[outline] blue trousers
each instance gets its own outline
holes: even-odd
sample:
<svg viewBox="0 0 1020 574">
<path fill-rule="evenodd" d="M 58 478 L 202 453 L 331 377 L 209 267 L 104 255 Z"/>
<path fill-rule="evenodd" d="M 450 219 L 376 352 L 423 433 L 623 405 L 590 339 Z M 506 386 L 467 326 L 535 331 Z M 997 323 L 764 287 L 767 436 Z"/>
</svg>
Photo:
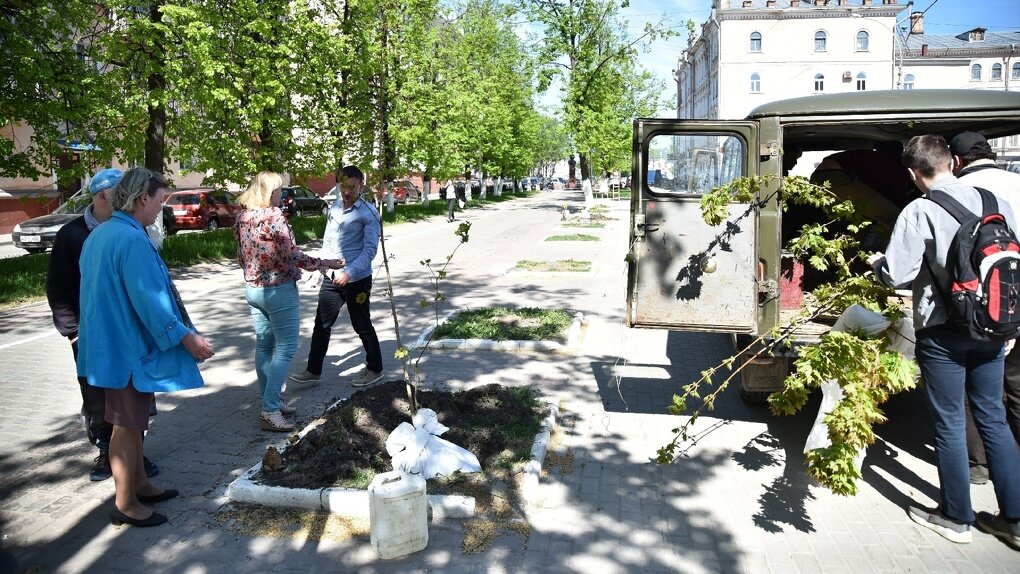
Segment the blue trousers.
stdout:
<svg viewBox="0 0 1020 574">
<path fill-rule="evenodd" d="M 975 341 L 948 325 L 939 325 L 918 331 L 915 352 L 924 381 L 928 401 L 934 424 L 935 453 L 940 483 L 941 511 L 944 516 L 959 523 L 973 523 L 974 515 L 971 503 L 966 434 L 965 397 L 970 401 L 974 422 L 986 450 L 990 474 L 1001 514 L 1008 520 L 1020 519 L 1020 450 L 1007 425 L 1003 399 L 1003 352 L 1001 343 Z"/>
<path fill-rule="evenodd" d="M 280 394 L 290 363 L 298 347 L 300 322 L 298 293 L 296 283 L 292 282 L 270 287 L 262 287 L 246 285 L 246 298 L 254 325 L 256 334 L 255 357 L 255 368 L 263 401 L 262 410 L 268 412 L 279 410 Z"/>
</svg>

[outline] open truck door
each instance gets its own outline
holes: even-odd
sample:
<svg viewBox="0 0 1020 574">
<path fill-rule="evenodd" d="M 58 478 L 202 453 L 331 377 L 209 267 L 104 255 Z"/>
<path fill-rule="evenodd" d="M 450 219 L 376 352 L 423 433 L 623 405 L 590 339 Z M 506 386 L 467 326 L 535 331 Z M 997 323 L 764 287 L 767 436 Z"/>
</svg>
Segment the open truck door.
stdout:
<svg viewBox="0 0 1020 574">
<path fill-rule="evenodd" d="M 742 333 L 753 333 L 757 327 L 760 277 L 757 232 L 757 204 L 731 203 L 727 220 L 718 226 L 709 226 L 701 217 L 700 198 L 715 187 L 745 176 L 757 174 L 759 149 L 757 124 L 749 121 L 693 121 L 658 119 L 639 119 L 634 122 L 632 191 L 627 320 L 629 326 Z"/>
</svg>

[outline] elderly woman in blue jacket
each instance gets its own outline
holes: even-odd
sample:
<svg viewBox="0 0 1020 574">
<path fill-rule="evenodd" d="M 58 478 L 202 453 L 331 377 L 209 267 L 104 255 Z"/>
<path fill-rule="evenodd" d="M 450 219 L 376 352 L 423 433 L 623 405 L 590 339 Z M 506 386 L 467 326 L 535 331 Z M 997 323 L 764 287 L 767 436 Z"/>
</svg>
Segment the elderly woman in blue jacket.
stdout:
<svg viewBox="0 0 1020 574">
<path fill-rule="evenodd" d="M 147 508 L 144 504 L 161 502 L 178 496 L 177 490 L 159 488 L 149 481 L 144 471 L 141 432 L 147 429 L 149 410 L 155 392 L 166 392 L 200 387 L 204 383 L 196 363 L 214 355 L 210 344 L 196 332 L 183 308 L 164 263 L 146 235 L 145 228 L 161 216 L 162 200 L 168 184 L 163 177 L 144 168 L 135 168 L 127 171 L 119 185 L 106 193 L 114 211 L 110 221 L 94 230 L 85 243 L 80 261 L 81 282 L 78 372 L 90 385 L 106 389 L 106 420 L 113 425 L 109 454 L 116 492 L 114 510 L 110 513 L 111 523 L 145 527 L 166 523 L 166 517 Z"/>
</svg>

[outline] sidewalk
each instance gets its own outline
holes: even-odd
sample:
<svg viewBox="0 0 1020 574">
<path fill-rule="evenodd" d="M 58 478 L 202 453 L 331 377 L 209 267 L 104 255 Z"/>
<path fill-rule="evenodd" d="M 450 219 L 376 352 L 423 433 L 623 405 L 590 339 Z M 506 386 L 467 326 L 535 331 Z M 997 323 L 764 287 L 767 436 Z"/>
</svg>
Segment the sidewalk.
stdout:
<svg viewBox="0 0 1020 574">
<path fill-rule="evenodd" d="M 564 464 L 547 467 L 536 506 L 529 511 L 530 536 L 506 535 L 476 556 L 461 553 L 462 522 L 431 523 L 429 547 L 417 554 L 381 562 L 364 538 L 341 543 L 280 540 L 242 535 L 216 519 L 228 483 L 260 459 L 266 445 L 283 438 L 258 431 L 256 387 L 250 365 L 253 340 L 239 272 L 233 263 L 199 265 L 176 273 L 181 293 L 200 328 L 211 337 L 218 354 L 203 367 L 206 388 L 157 397 L 160 411 L 146 440 L 146 453 L 164 469 L 157 482 L 181 490 L 183 496 L 161 505 L 171 524 L 153 529 L 113 528 L 105 518 L 112 504 L 113 482 L 89 483 L 85 476 L 94 455 L 84 440 L 75 413 L 80 403 L 68 344 L 54 333 L 21 343 L 50 319 L 45 304 L 0 314 L 0 526 L 4 548 L 13 551 L 22 570 L 41 572 L 599 572 L 865 572 L 943 571 L 1016 572 L 1020 555 L 978 531 L 971 545 L 954 545 L 908 521 L 905 508 L 912 501 L 927 504 L 938 495 L 924 406 L 916 394 L 894 398 L 888 411 L 890 420 L 869 452 L 858 497 L 838 498 L 805 477 L 802 448 L 816 405 L 795 417 L 774 418 L 763 407 L 747 407 L 730 392 L 695 426 L 696 439 L 674 465 L 662 466 L 649 462 L 680 420 L 664 414 L 671 395 L 731 352 L 729 336 L 628 329 L 623 326 L 627 209 L 624 202 L 606 202 L 613 218 L 604 229 L 584 229 L 603 238 L 599 244 L 545 242 L 559 227 L 560 206 L 567 201 L 577 206 L 579 193 L 557 191 L 461 215 L 474 223 L 469 244 L 456 256 L 445 291 L 456 308 L 494 304 L 537 305 L 583 311 L 590 322 L 582 352 L 577 356 L 441 351 L 423 361 L 425 377 L 457 389 L 493 382 L 531 386 L 564 406 L 564 437 L 554 451 Z M 451 224 L 439 221 L 386 230 L 404 339 L 412 341 L 430 321 L 413 310 L 422 292 L 420 251 L 437 260 L 455 245 Z M 323 384 L 283 393 L 306 424 L 334 399 L 351 393 L 333 376 L 360 363 L 359 344 L 341 317 L 332 339 Z M 592 275 L 547 278 L 508 271 L 517 259 L 593 259 Z M 377 294 L 373 314 L 390 374 L 396 375 L 394 336 L 387 303 Z M 304 367 L 315 294 L 302 290 L 303 344 L 292 364 L 292 372 Z M 973 489 L 975 510 L 995 509 L 991 484 Z"/>
</svg>

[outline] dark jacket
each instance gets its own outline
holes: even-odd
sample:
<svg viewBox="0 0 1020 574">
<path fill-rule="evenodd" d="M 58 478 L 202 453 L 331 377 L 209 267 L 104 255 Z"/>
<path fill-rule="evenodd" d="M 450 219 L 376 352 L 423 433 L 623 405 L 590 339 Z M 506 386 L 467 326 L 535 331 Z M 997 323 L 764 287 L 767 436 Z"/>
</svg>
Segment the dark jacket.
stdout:
<svg viewBox="0 0 1020 574">
<path fill-rule="evenodd" d="M 51 253 L 45 287 L 54 325 L 60 334 L 71 339 L 77 336 L 80 309 L 79 296 L 81 276 L 79 266 L 79 260 L 85 240 L 90 233 L 84 215 L 61 227 L 57 233 Z"/>
</svg>

